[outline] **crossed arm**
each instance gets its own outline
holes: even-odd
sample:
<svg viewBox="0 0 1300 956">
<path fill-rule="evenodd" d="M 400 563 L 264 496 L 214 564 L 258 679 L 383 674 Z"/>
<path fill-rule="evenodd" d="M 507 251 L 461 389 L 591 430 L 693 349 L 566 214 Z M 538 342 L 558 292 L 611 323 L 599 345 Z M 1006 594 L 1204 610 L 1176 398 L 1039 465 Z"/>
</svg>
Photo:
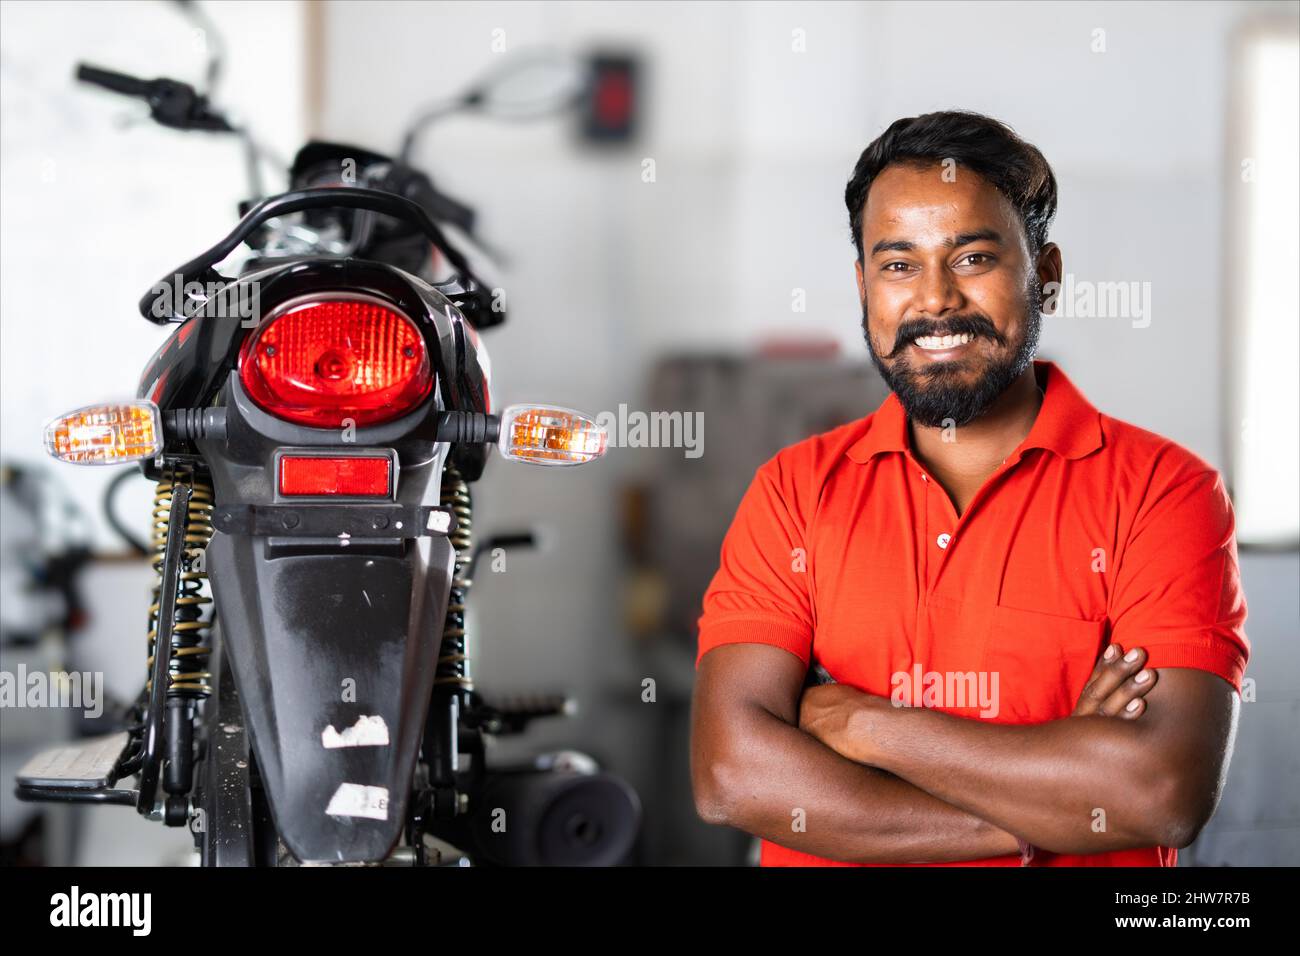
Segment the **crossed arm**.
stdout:
<svg viewBox="0 0 1300 956">
<path fill-rule="evenodd" d="M 1146 659 L 1100 661 L 1073 717 L 1030 726 L 995 725 L 919 708 L 895 708 L 889 700 L 835 684 L 803 690 L 804 662 L 783 649 L 757 644 L 732 644 L 712 649 L 700 662 L 693 709 L 692 774 L 698 812 L 706 821 L 733 826 L 792 849 L 840 861 L 889 863 L 962 861 L 1017 853 L 1016 836 L 1051 852 L 1085 854 L 1156 845 L 1186 847 L 1217 806 L 1235 730 L 1238 700 L 1230 684 L 1204 671 L 1166 668 L 1144 687 L 1132 682 Z M 1132 712 L 1122 708 L 1132 698 L 1141 701 Z M 1104 813 L 1105 828 L 1097 828 L 1098 811 Z"/>
</svg>

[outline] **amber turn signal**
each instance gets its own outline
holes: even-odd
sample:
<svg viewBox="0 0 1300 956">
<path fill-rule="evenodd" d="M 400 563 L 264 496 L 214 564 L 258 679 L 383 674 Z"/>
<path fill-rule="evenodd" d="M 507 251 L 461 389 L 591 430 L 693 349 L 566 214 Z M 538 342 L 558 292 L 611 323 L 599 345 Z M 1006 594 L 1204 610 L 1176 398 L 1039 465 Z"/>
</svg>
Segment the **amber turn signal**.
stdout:
<svg viewBox="0 0 1300 956">
<path fill-rule="evenodd" d="M 502 412 L 498 448 L 504 458 L 539 465 L 574 465 L 587 463 L 601 457 L 606 451 L 608 439 L 607 431 L 595 421 L 572 409 L 540 405 L 511 405 Z"/>
<path fill-rule="evenodd" d="M 53 457 L 69 463 L 96 465 L 121 463 L 154 458 L 161 452 L 163 444 L 160 413 L 157 405 L 147 400 L 126 403 L 93 405 L 77 409 L 54 419 L 45 426 L 44 441 L 46 451 Z"/>
</svg>

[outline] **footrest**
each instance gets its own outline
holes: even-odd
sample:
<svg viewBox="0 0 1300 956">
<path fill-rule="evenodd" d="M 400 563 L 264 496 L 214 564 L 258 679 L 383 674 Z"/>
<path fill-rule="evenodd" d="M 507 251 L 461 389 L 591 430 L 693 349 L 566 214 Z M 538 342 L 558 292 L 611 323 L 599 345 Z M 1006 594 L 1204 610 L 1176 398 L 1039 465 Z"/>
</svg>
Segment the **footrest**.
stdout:
<svg viewBox="0 0 1300 956">
<path fill-rule="evenodd" d="M 487 732 L 494 734 L 513 734 L 522 732 L 531 721 L 542 718 L 570 714 L 575 710 L 575 703 L 564 694 L 517 694 L 508 696 L 499 696 L 488 701 L 478 695 L 469 715 Z"/>
<path fill-rule="evenodd" d="M 78 743 L 59 746 L 42 751 L 31 758 L 19 771 L 16 778 L 19 788 L 29 791 L 52 790 L 104 790 L 114 782 L 114 772 L 130 736 L 126 730 L 115 733 L 87 739 Z"/>
</svg>

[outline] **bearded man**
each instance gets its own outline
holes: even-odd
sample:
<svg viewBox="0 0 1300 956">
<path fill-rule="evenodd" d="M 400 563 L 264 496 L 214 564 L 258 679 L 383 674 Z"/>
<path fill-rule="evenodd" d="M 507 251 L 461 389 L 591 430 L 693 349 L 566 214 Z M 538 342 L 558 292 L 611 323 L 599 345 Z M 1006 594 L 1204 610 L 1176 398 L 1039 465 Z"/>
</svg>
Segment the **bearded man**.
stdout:
<svg viewBox="0 0 1300 956">
<path fill-rule="evenodd" d="M 700 619 L 691 755 L 694 798 L 701 818 L 761 837 L 763 865 L 1172 865 L 1215 811 L 1231 754 L 1248 647 L 1231 504 L 1218 472 L 1177 443 L 1097 411 L 1055 362 L 1035 360 L 1043 306 L 1062 280 L 1062 251 L 1047 239 L 1058 201 L 1055 178 L 1042 154 L 999 121 L 952 110 L 896 121 L 862 153 L 846 189 L 865 342 L 891 393 L 877 411 L 784 449 L 758 469 L 728 532 Z"/>
</svg>

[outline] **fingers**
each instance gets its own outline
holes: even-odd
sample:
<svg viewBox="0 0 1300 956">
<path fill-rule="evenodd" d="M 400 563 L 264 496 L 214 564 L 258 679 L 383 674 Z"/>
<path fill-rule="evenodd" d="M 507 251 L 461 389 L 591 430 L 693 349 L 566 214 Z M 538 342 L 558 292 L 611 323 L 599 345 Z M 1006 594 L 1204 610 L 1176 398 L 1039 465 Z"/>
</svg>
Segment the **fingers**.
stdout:
<svg viewBox="0 0 1300 956">
<path fill-rule="evenodd" d="M 1123 661 L 1124 649 L 1120 645 L 1112 643 L 1108 645 L 1098 659 L 1088 682 L 1081 693 L 1074 712 L 1075 716 L 1098 713 L 1103 702 L 1132 674 L 1127 670 L 1127 662 Z"/>
<path fill-rule="evenodd" d="M 1108 644 L 1096 661 L 1080 698 L 1080 705 L 1085 700 L 1089 689 L 1103 673 L 1107 662 L 1113 660 L 1117 654 L 1122 654 L 1122 648 L 1115 644 Z"/>
<path fill-rule="evenodd" d="M 1074 712 L 1075 716 L 1094 714 L 1108 716 L 1123 715 L 1131 718 L 1140 716 L 1146 705 L 1140 701 L 1154 684 L 1154 671 L 1148 671 L 1141 680 L 1136 679 L 1143 671 L 1147 656 L 1143 648 L 1134 648 L 1126 652 L 1119 644 L 1110 644 L 1099 658 L 1089 681 L 1084 688 Z M 1126 709 L 1134 699 L 1140 703 L 1131 711 Z"/>
<path fill-rule="evenodd" d="M 1109 716 L 1117 716 L 1123 719 L 1135 719 L 1145 712 L 1146 706 L 1144 698 L 1155 685 L 1158 679 L 1158 670 L 1142 667 L 1134 676 L 1123 682 L 1102 705 L 1100 713 Z M 1141 659 L 1141 663 L 1145 663 L 1145 653 Z"/>
</svg>

